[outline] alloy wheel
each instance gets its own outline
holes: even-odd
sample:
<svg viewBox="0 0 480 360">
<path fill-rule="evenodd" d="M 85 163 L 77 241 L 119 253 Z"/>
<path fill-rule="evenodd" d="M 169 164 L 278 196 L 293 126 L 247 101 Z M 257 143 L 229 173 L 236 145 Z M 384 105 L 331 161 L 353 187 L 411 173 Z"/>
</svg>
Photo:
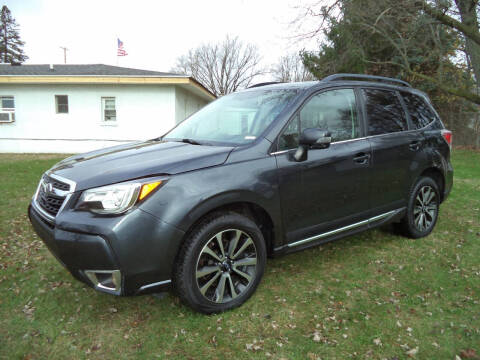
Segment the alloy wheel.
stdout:
<svg viewBox="0 0 480 360">
<path fill-rule="evenodd" d="M 199 291 L 207 300 L 217 303 L 226 303 L 233 300 L 244 293 L 249 287 L 255 279 L 257 263 L 257 250 L 251 237 L 243 231 L 236 229 L 229 229 L 220 232 L 210 238 L 201 251 L 197 261 L 195 277 Z"/>
<path fill-rule="evenodd" d="M 431 227 L 435 220 L 437 215 L 438 205 L 436 197 L 436 192 L 430 185 L 426 185 L 421 187 L 417 194 L 414 205 L 413 213 L 414 217 L 414 223 L 416 228 L 420 231 L 425 231 Z"/>
</svg>

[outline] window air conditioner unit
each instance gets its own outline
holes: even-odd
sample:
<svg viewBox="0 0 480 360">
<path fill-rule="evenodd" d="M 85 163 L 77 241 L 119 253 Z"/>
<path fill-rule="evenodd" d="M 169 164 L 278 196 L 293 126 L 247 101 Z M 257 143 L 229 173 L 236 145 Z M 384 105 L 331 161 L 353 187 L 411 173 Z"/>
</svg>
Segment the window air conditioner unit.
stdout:
<svg viewBox="0 0 480 360">
<path fill-rule="evenodd" d="M 14 112 L 4 111 L 0 111 L 0 123 L 10 123 L 15 121 L 15 114 Z"/>
</svg>

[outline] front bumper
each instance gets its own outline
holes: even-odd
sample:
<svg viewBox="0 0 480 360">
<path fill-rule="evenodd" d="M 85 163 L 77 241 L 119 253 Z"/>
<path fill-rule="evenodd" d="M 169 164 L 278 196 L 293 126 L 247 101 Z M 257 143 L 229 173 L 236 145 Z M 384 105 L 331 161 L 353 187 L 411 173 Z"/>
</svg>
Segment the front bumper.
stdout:
<svg viewBox="0 0 480 360">
<path fill-rule="evenodd" d="M 53 223 L 41 215 L 31 204 L 28 210 L 29 219 L 35 231 L 58 260 L 75 278 L 100 291 L 116 295 L 133 295 L 167 290 L 170 286 L 173 263 L 183 237 L 184 233 L 176 228 L 139 209 L 135 209 L 125 215 L 112 217 L 103 217 L 86 212 L 64 211 L 58 214 Z"/>
</svg>

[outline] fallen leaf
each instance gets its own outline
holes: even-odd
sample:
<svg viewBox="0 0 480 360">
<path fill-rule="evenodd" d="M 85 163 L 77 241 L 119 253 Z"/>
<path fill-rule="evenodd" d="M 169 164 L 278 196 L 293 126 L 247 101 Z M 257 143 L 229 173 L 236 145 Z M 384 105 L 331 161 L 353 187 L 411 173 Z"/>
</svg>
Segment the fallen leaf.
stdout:
<svg viewBox="0 0 480 360">
<path fill-rule="evenodd" d="M 461 359 L 478 359 L 480 358 L 476 353 L 474 349 L 465 349 L 460 352 L 460 355 Z"/>
<path fill-rule="evenodd" d="M 90 350 L 92 351 L 96 351 L 100 349 L 101 347 L 101 343 L 97 343 L 99 344 L 94 344 L 91 348 Z"/>
<path fill-rule="evenodd" d="M 411 349 L 405 353 L 409 356 L 410 357 L 411 357 L 415 356 L 418 352 L 419 348 L 418 347 L 414 347 L 416 348 Z"/>
</svg>

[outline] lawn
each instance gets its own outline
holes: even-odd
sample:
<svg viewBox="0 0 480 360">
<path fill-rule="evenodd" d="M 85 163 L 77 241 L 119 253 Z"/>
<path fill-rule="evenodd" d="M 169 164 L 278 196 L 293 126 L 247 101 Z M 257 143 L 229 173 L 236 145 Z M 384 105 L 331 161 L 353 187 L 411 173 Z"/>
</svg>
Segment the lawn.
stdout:
<svg viewBox="0 0 480 360">
<path fill-rule="evenodd" d="M 352 358 L 393 359 L 435 359 L 476 358 L 480 351 L 480 153 L 457 149 L 453 155 L 455 176 L 453 193 L 441 207 L 439 221 L 434 232 L 428 238 L 413 240 L 393 235 L 389 228 L 370 231 L 319 247 L 268 261 L 265 277 L 256 293 L 246 304 L 236 310 L 218 315 L 206 316 L 193 312 L 170 293 L 165 296 L 116 297 L 99 293 L 73 279 L 53 257 L 32 230 L 27 219 L 26 210 L 41 174 L 60 158 L 46 155 L 0 155 L 0 359 L 84 358 L 93 359 L 161 358 L 196 359 L 265 359 L 345 359 Z"/>
</svg>

